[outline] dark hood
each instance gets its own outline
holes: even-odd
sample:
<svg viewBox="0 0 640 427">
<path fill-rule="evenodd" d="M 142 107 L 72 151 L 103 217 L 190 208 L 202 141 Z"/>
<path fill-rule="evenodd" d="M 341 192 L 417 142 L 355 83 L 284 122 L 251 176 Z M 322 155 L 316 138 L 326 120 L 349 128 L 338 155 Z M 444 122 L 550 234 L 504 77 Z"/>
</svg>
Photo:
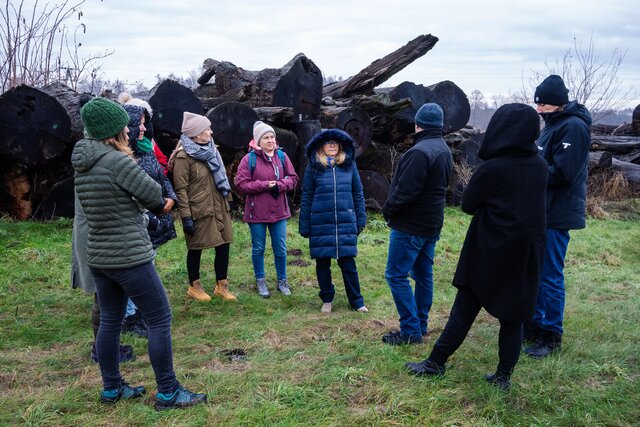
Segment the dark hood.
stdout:
<svg viewBox="0 0 640 427">
<path fill-rule="evenodd" d="M 524 104 L 515 103 L 501 106 L 493 115 L 488 125 L 483 141 L 477 155 L 484 160 L 504 156 L 529 156 L 538 154 L 538 149 L 535 142 L 540 132 L 540 122 L 538 113 L 531 107 Z"/>
<path fill-rule="evenodd" d="M 343 163 L 346 167 L 352 162 L 355 157 L 355 153 L 354 142 L 350 135 L 342 130 L 338 129 L 330 129 L 322 131 L 310 140 L 310 141 L 306 146 L 306 153 L 309 160 L 312 165 L 316 166 L 316 158 L 315 154 L 324 143 L 331 140 L 338 142 L 342 146 L 342 150 L 346 156 L 345 162 Z"/>
<path fill-rule="evenodd" d="M 129 121 L 128 125 L 129 131 L 128 135 L 129 145 L 135 153 L 139 153 L 137 144 L 140 130 L 141 119 L 144 115 L 145 119 L 145 124 L 149 122 L 146 111 L 146 109 L 140 106 L 126 104 L 123 107 L 129 116 Z"/>
<path fill-rule="evenodd" d="M 586 126 L 591 126 L 592 122 L 592 118 L 590 113 L 584 105 L 577 103 L 577 101 L 571 101 L 560 111 L 552 113 L 545 113 L 541 115 L 544 120 L 546 124 L 552 124 L 567 117 L 574 116 L 584 121 L 588 125 Z"/>
</svg>

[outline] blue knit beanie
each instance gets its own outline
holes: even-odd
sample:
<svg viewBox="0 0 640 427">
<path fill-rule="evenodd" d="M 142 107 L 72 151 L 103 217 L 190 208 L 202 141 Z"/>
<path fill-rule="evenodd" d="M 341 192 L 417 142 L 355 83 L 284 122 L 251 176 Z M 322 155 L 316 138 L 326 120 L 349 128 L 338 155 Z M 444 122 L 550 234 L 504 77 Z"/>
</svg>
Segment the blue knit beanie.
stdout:
<svg viewBox="0 0 640 427">
<path fill-rule="evenodd" d="M 89 136 L 94 138 L 103 140 L 115 136 L 126 127 L 129 121 L 129 116 L 122 106 L 111 100 L 101 97 L 96 97 L 85 104 L 80 111 L 81 120 Z"/>
<path fill-rule="evenodd" d="M 426 103 L 421 106 L 415 116 L 415 122 L 417 126 L 425 130 L 430 129 L 443 129 L 443 116 L 444 116 L 442 108 L 438 104 L 434 103 Z"/>
<path fill-rule="evenodd" d="M 535 89 L 534 102 L 537 104 L 547 104 L 555 106 L 561 106 L 566 104 L 569 102 L 568 93 L 569 91 L 566 87 L 562 78 L 557 75 L 551 75 L 542 81 L 542 83 Z"/>
</svg>

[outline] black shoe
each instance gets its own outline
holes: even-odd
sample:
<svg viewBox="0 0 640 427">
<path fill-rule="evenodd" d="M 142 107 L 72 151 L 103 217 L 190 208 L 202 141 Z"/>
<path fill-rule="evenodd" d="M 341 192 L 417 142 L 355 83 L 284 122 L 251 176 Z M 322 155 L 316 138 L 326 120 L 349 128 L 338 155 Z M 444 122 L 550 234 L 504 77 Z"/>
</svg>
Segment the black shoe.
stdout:
<svg viewBox="0 0 640 427">
<path fill-rule="evenodd" d="M 128 345 L 120 345 L 119 354 L 119 362 L 121 363 L 130 361 L 134 361 L 136 358 L 135 354 L 134 354 L 132 346 Z M 91 357 L 94 362 L 98 363 L 98 359 L 96 347 L 94 342 L 91 352 Z"/>
<path fill-rule="evenodd" d="M 137 336 L 141 338 L 148 338 L 149 333 L 148 328 L 146 322 L 140 313 L 136 312 L 134 315 L 128 316 L 124 318 L 121 331 L 124 333 L 129 333 Z"/>
<path fill-rule="evenodd" d="M 183 409 L 202 403 L 206 403 L 207 399 L 206 394 L 192 392 L 179 385 L 177 389 L 172 393 L 170 394 L 156 393 L 155 410 L 178 409 Z"/>
<path fill-rule="evenodd" d="M 500 373 L 494 373 L 492 374 L 490 373 L 485 375 L 485 380 L 490 384 L 496 387 L 502 391 L 508 391 L 510 388 L 510 381 L 509 377 L 504 375 Z"/>
<path fill-rule="evenodd" d="M 535 343 L 524 350 L 527 355 L 533 358 L 539 359 L 547 357 L 552 354 L 561 350 L 562 335 L 548 331 L 543 331 L 541 338 Z"/>
<path fill-rule="evenodd" d="M 108 391 L 104 390 L 101 393 L 100 399 L 101 403 L 110 404 L 115 404 L 118 400 L 123 399 L 134 399 L 140 397 L 147 392 L 143 386 L 132 387 L 126 382 L 122 381 L 122 385 L 118 389 Z"/>
<path fill-rule="evenodd" d="M 536 324 L 532 322 L 525 322 L 523 329 L 523 343 L 529 343 L 533 344 L 539 341 L 542 335 L 542 329 Z"/>
<path fill-rule="evenodd" d="M 408 336 L 404 334 L 400 331 L 393 331 L 383 335 L 382 340 L 385 343 L 391 345 L 418 344 L 422 344 L 422 336 Z"/>
<path fill-rule="evenodd" d="M 445 366 L 439 365 L 427 358 L 423 361 L 419 362 L 409 362 L 405 364 L 405 366 L 411 374 L 418 376 L 436 376 L 443 375 L 446 370 Z"/>
</svg>

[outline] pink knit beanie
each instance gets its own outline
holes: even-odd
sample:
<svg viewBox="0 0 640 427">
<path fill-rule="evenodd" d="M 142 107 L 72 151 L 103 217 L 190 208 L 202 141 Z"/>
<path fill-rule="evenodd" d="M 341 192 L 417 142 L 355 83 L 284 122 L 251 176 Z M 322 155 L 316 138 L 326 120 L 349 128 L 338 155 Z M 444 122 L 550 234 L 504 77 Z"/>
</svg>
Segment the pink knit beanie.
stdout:
<svg viewBox="0 0 640 427">
<path fill-rule="evenodd" d="M 183 134 L 190 138 L 192 138 L 198 135 L 211 126 L 209 119 L 204 116 L 185 111 L 183 114 L 183 121 L 181 131 Z"/>
<path fill-rule="evenodd" d="M 261 121 L 255 121 L 253 128 L 253 139 L 255 144 L 259 147 L 259 141 L 266 133 L 271 132 L 275 134 L 274 128 L 265 123 Z"/>
</svg>

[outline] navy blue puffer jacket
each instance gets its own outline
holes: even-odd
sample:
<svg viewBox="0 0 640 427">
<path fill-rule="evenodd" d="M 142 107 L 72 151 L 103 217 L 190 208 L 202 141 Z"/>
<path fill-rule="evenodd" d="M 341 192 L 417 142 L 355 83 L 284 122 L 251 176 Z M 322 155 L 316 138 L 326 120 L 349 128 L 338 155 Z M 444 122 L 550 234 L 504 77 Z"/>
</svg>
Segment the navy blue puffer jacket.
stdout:
<svg viewBox="0 0 640 427">
<path fill-rule="evenodd" d="M 329 129 L 318 134 L 306 145 L 306 152 L 310 162 L 304 176 L 299 225 L 300 234 L 309 238 L 311 258 L 329 258 L 352 257 L 357 256 L 357 236 L 366 223 L 366 214 L 362 183 L 355 162 L 355 153 L 353 139 L 345 132 L 338 129 Z M 326 167 L 318 161 L 316 153 L 326 141 L 332 140 L 338 142 L 346 156 L 345 161 L 339 165 Z"/>
</svg>

